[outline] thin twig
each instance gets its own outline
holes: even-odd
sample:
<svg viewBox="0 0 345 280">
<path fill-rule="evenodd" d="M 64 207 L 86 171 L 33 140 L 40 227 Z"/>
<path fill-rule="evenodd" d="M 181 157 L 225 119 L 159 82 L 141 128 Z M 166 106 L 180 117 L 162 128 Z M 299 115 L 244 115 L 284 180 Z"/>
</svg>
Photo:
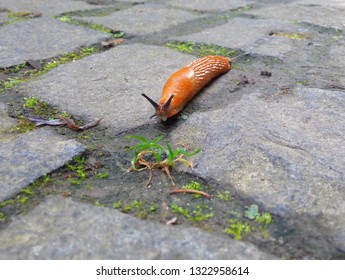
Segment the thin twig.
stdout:
<svg viewBox="0 0 345 280">
<path fill-rule="evenodd" d="M 199 194 L 206 197 L 210 199 L 211 197 L 210 195 L 205 192 L 197 190 L 189 189 L 181 189 L 175 188 L 171 193 L 170 191 L 170 195 L 180 193 L 188 193 Z"/>
</svg>

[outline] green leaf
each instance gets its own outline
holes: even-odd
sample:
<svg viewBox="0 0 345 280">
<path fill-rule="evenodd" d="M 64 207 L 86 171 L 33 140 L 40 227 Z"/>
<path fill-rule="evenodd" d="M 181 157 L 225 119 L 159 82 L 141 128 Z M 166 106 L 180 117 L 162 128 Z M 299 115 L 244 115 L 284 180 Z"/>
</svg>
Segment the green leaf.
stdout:
<svg viewBox="0 0 345 280">
<path fill-rule="evenodd" d="M 252 220 L 256 218 L 256 217 L 260 215 L 259 214 L 258 206 L 253 204 L 254 205 L 252 205 L 246 208 L 248 209 L 244 211 L 245 215 L 246 218 L 247 216 L 247 218 Z"/>
</svg>

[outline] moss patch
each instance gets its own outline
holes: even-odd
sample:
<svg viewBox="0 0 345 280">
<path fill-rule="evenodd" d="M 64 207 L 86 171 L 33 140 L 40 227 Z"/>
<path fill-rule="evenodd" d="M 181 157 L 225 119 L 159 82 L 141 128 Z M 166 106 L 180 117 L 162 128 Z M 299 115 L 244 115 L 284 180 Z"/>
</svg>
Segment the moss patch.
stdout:
<svg viewBox="0 0 345 280">
<path fill-rule="evenodd" d="M 204 56 L 211 55 L 219 55 L 230 58 L 237 54 L 237 51 L 232 49 L 216 45 L 208 44 L 199 44 L 192 42 L 188 42 L 172 41 L 174 42 L 169 42 L 165 44 L 168 47 L 177 51 L 185 53 L 191 54 L 202 57 Z"/>
</svg>

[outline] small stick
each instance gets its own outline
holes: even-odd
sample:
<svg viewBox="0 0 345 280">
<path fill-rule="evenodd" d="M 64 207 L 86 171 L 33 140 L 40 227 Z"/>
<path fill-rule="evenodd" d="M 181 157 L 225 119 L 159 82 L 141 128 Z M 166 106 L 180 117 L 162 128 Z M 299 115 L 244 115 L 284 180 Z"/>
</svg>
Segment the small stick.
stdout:
<svg viewBox="0 0 345 280">
<path fill-rule="evenodd" d="M 181 189 L 175 188 L 171 193 L 170 191 L 170 195 L 180 193 L 188 193 L 199 194 L 204 196 L 210 199 L 211 197 L 210 195 L 205 192 L 197 190 L 189 189 Z"/>
</svg>

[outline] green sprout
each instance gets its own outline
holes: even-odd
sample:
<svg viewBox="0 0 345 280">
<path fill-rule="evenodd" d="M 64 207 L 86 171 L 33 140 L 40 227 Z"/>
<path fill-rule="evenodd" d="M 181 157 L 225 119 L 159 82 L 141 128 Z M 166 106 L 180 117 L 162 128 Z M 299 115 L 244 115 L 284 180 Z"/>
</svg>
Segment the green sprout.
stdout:
<svg viewBox="0 0 345 280">
<path fill-rule="evenodd" d="M 24 97 L 25 103 L 23 106 L 25 108 L 34 108 L 39 102 L 39 100 L 35 97 L 27 97 L 29 98 Z"/>
<path fill-rule="evenodd" d="M 242 222 L 236 219 L 230 219 L 229 222 L 229 227 L 228 227 L 223 231 L 226 233 L 233 236 L 235 240 L 241 240 L 243 237 L 243 235 L 247 235 L 249 234 L 251 230 L 251 226 L 246 222 L 242 223 Z"/>
<path fill-rule="evenodd" d="M 192 164 L 183 157 L 190 157 L 200 152 L 201 149 L 197 149 L 193 152 L 189 152 L 183 147 L 172 149 L 171 145 L 167 141 L 163 140 L 163 136 L 159 136 L 153 139 L 154 140 L 149 140 L 142 136 L 129 136 L 128 139 L 135 139 L 139 141 L 139 143 L 127 149 L 127 151 L 134 151 L 134 156 L 131 161 L 131 166 L 128 171 L 140 171 L 146 169 L 148 169 L 150 173 L 148 183 L 147 181 L 146 187 L 150 185 L 152 180 L 152 169 L 162 169 L 167 175 L 171 181 L 174 189 L 173 193 L 186 192 L 203 195 L 207 197 L 211 197 L 204 192 L 198 190 L 186 189 L 177 189 L 174 181 L 171 175 L 170 170 L 176 163 L 180 162 L 184 164 L 188 167 L 192 167 Z M 165 143 L 161 146 L 160 142 Z"/>
</svg>

